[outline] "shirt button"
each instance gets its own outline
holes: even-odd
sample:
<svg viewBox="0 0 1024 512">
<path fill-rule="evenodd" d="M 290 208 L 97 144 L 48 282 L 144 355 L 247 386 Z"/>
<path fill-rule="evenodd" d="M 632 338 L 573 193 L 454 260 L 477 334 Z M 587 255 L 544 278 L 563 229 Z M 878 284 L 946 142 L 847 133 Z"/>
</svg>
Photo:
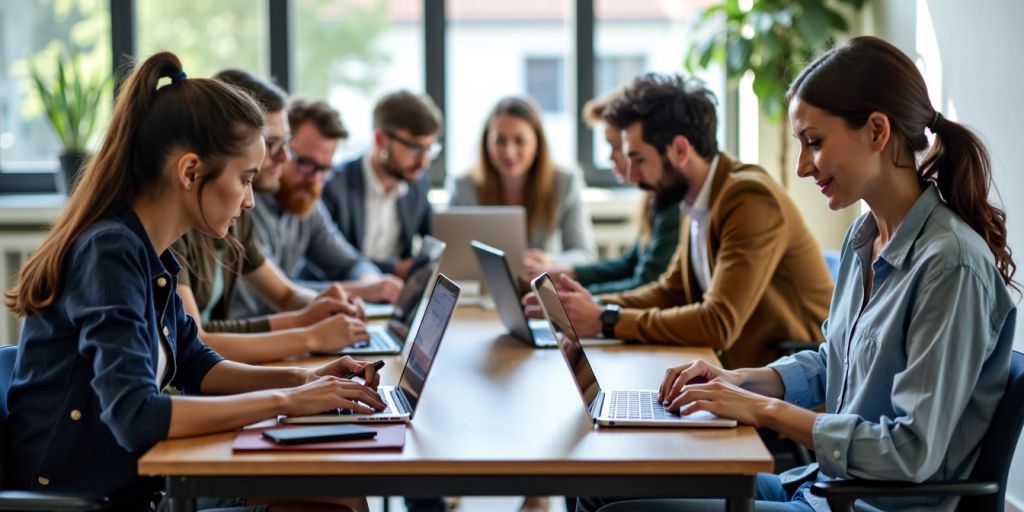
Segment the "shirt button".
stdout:
<svg viewBox="0 0 1024 512">
<path fill-rule="evenodd" d="M 162 288 L 166 286 L 168 281 L 165 277 L 159 277 L 157 280 L 157 285 Z"/>
<path fill-rule="evenodd" d="M 832 455 L 837 460 L 841 460 L 842 456 L 841 452 L 839 450 L 835 450 Z"/>
<path fill-rule="evenodd" d="M 169 336 L 169 328 L 166 326 L 164 326 L 162 330 L 163 334 L 165 337 Z"/>
<path fill-rule="evenodd" d="M 78 421 L 81 419 L 82 415 L 80 411 L 80 410 L 75 409 L 70 412 L 70 418 L 74 421 Z"/>
<path fill-rule="evenodd" d="M 46 486 L 50 483 L 49 479 L 43 476 L 38 476 L 37 478 L 37 482 L 41 485 Z"/>
</svg>

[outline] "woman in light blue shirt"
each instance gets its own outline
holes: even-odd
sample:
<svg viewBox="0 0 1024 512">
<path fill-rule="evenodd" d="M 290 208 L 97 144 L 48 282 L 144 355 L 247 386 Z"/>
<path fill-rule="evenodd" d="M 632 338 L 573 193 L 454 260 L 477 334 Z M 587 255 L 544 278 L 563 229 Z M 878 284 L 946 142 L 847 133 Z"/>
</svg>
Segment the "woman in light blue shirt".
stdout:
<svg viewBox="0 0 1024 512">
<path fill-rule="evenodd" d="M 757 510 L 829 510 L 826 502 L 808 492 L 814 481 L 855 478 L 912 481 L 967 478 L 1006 384 L 1016 312 L 1007 287 L 1020 288 L 1012 279 L 1015 267 L 1006 244 L 1005 214 L 987 201 L 992 176 L 987 151 L 976 136 L 960 124 L 947 120 L 931 106 L 924 80 L 911 60 L 889 43 L 872 37 L 859 37 L 817 59 L 795 79 L 789 90 L 789 115 L 801 148 L 796 174 L 815 181 L 833 210 L 864 200 L 871 210 L 855 222 L 846 236 L 829 318 L 822 327 L 827 341 L 820 349 L 784 358 L 764 368 L 725 371 L 700 362 L 668 370 L 660 399 L 683 414 L 703 410 L 780 432 L 815 451 L 817 463 L 779 475 L 759 475 Z M 867 505 L 887 510 L 952 510 L 957 498 L 865 499 Z M 641 509 L 703 510 L 707 500 L 643 502 Z M 580 505 L 590 511 L 604 502 L 590 499 Z M 631 508 L 622 502 L 605 507 L 610 510 Z M 936 136 L 930 148 L 926 129 Z M 689 383 L 700 376 L 708 383 Z M 916 157 L 928 149 L 919 166 Z M 824 404 L 824 414 L 812 410 Z"/>
</svg>

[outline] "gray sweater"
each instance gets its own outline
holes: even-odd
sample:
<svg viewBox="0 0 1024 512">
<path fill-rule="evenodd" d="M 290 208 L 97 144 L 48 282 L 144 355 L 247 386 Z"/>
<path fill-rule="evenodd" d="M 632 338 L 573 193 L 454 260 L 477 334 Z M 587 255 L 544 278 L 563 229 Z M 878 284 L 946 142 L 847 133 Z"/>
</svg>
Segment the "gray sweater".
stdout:
<svg viewBox="0 0 1024 512">
<path fill-rule="evenodd" d="M 587 263 L 596 257 L 596 249 L 591 219 L 582 200 L 582 179 L 577 172 L 559 169 L 555 175 L 557 202 L 556 220 L 551 230 L 534 232 L 527 242 L 529 249 L 541 249 L 555 257 L 560 262 L 570 264 Z M 449 204 L 453 206 L 475 206 L 479 204 L 477 189 L 471 175 L 466 174 L 451 180 L 449 187 L 451 195 Z"/>
<path fill-rule="evenodd" d="M 324 283 L 297 279 L 307 263 L 311 263 L 322 272 L 324 281 L 342 281 L 354 279 L 366 274 L 375 275 L 379 273 L 375 265 L 363 256 L 348 242 L 329 218 L 325 207 L 320 200 L 309 214 L 301 218 L 281 210 L 273 196 L 266 193 L 255 194 L 255 207 L 252 211 L 255 230 L 263 255 L 277 265 L 288 278 L 310 288 L 323 289 Z M 260 300 L 252 290 L 240 282 L 230 314 L 231 318 L 243 318 L 270 313 L 269 307 Z"/>
</svg>

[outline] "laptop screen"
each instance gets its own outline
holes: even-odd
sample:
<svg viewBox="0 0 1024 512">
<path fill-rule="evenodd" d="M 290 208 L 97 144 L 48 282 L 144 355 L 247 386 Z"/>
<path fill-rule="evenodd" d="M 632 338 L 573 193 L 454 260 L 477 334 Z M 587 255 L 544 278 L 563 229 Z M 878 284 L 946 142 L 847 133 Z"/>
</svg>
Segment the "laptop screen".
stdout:
<svg viewBox="0 0 1024 512">
<path fill-rule="evenodd" d="M 398 340 L 405 340 L 412 326 L 419 306 L 422 301 L 429 282 L 438 268 L 441 258 L 445 251 L 446 243 L 430 236 L 424 236 L 420 251 L 414 257 L 402 289 L 399 294 L 392 314 L 387 323 L 388 329 L 395 335 Z"/>
<path fill-rule="evenodd" d="M 510 332 L 526 341 L 532 341 L 533 337 L 521 306 L 520 301 L 521 296 L 506 261 L 504 252 L 481 242 L 474 240 L 471 244 L 481 270 L 495 304 L 496 309 L 502 322 Z"/>
<path fill-rule="evenodd" d="M 554 282 L 548 274 L 544 273 L 536 278 L 532 284 L 545 315 L 551 325 L 556 340 L 576 383 L 577 387 L 586 407 L 590 407 L 600 390 L 596 377 L 586 357 L 579 339 L 574 330 L 559 298 Z"/>
<path fill-rule="evenodd" d="M 414 411 L 442 339 L 455 307 L 459 293 L 459 287 L 442 274 L 437 279 L 414 339 L 402 374 L 398 385 L 409 402 L 410 412 Z"/>
</svg>

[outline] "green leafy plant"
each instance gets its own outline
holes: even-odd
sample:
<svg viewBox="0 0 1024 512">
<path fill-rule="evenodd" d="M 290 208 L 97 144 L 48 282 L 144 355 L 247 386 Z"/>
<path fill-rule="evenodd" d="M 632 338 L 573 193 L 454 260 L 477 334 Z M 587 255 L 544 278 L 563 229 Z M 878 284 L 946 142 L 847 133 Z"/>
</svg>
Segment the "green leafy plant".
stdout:
<svg viewBox="0 0 1024 512">
<path fill-rule="evenodd" d="M 68 57 L 59 54 L 55 63 L 55 76 L 49 80 L 34 63 L 30 63 L 30 72 L 35 88 L 53 128 L 63 147 L 65 154 L 81 155 L 86 153 L 87 146 L 97 127 L 97 113 L 104 98 L 112 83 L 112 76 L 100 76 L 90 77 L 83 74 L 76 55 Z"/>
<path fill-rule="evenodd" d="M 768 119 L 781 121 L 781 170 L 785 169 L 786 150 L 789 138 L 785 94 L 789 84 L 808 62 L 834 46 L 837 35 L 849 32 L 848 14 L 856 14 L 868 0 L 724 0 L 707 8 L 695 20 L 697 39 L 686 54 L 686 68 L 692 72 L 697 67 L 706 69 L 713 62 L 721 63 L 728 79 L 735 82 L 749 71 L 753 74 L 753 90 L 758 98 L 761 110 Z M 784 185 L 787 173 L 782 171 Z"/>
</svg>

